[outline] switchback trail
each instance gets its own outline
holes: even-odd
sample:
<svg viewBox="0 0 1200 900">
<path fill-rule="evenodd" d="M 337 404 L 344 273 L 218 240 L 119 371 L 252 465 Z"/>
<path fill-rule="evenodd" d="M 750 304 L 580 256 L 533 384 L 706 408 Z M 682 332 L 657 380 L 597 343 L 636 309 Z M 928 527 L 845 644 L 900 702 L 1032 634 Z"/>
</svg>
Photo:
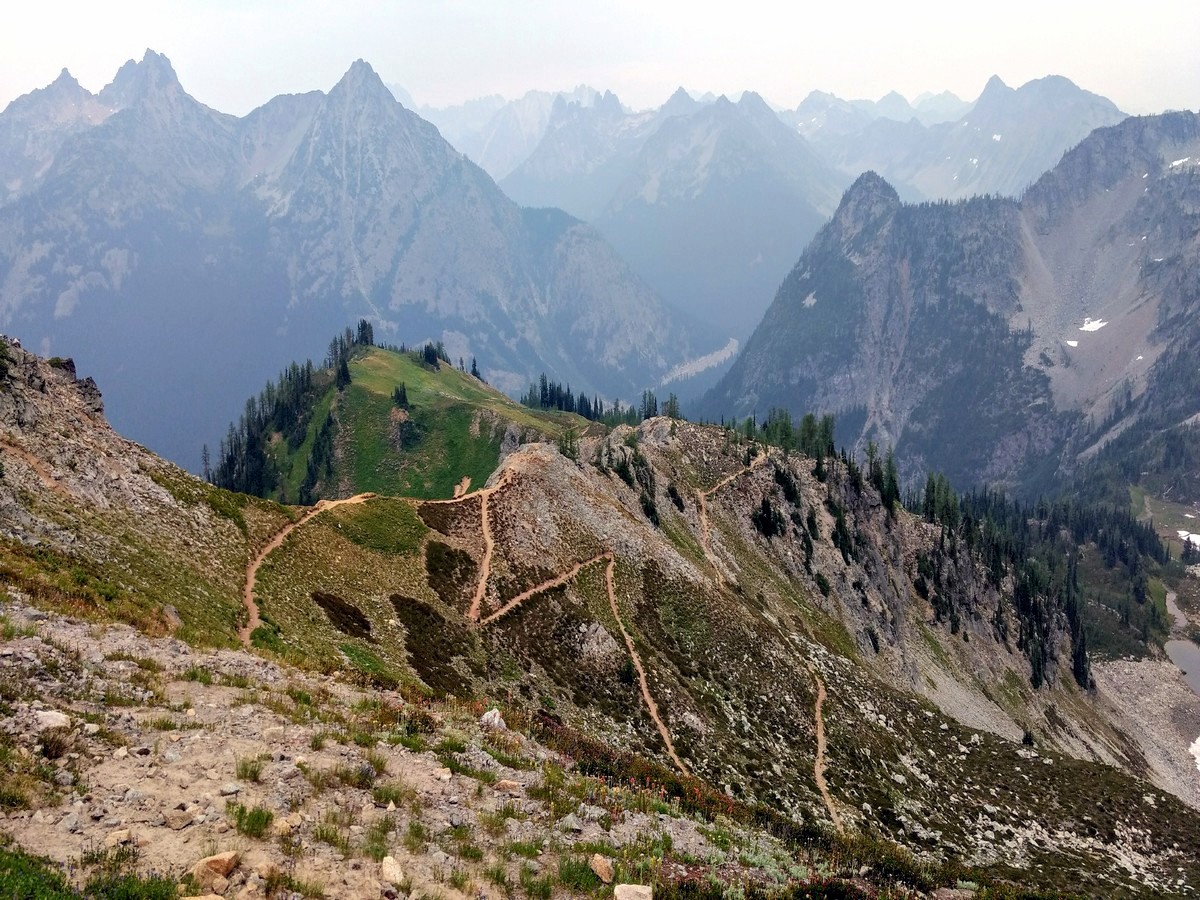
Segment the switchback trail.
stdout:
<svg viewBox="0 0 1200 900">
<path fill-rule="evenodd" d="M 431 500 L 423 501 L 423 504 L 434 505 L 454 504 L 476 497 L 480 497 L 481 517 L 481 527 L 484 546 L 484 553 L 480 568 L 479 580 L 467 615 L 470 622 L 477 623 L 480 619 L 480 609 L 486 590 L 494 548 L 494 543 L 491 531 L 489 501 L 492 495 L 509 483 L 516 468 L 511 466 L 503 471 L 499 479 L 490 487 L 485 487 L 470 493 L 459 493 L 456 486 L 456 495 L 453 499 Z M 458 486 L 469 486 L 469 478 L 465 478 Z"/>
<path fill-rule="evenodd" d="M 536 586 L 514 597 L 495 612 L 481 620 L 481 624 L 486 625 L 497 620 L 526 600 L 538 594 L 563 585 L 573 579 L 584 568 L 605 559 L 612 559 L 613 553 L 609 551 L 598 555 L 592 558 L 575 564 L 572 568 L 552 579 Z"/>
<path fill-rule="evenodd" d="M 250 648 L 250 636 L 262 623 L 254 596 L 257 573 L 268 556 L 281 545 L 292 532 L 310 519 L 322 512 L 344 505 L 358 504 L 374 497 L 375 493 L 363 493 L 350 498 L 338 500 L 321 500 L 298 519 L 286 525 L 263 546 L 247 567 L 243 595 L 243 603 L 249 615 L 246 625 L 239 629 L 239 639 L 245 647 Z"/>
<path fill-rule="evenodd" d="M 494 548 L 494 540 L 491 532 L 490 517 L 490 497 L 510 480 L 512 469 L 506 469 L 499 480 L 490 488 L 485 488 L 475 493 L 480 496 L 481 518 L 481 526 L 484 543 L 484 555 L 481 563 L 479 579 L 468 614 L 469 620 L 474 623 L 480 620 L 480 609 L 486 590 Z"/>
<path fill-rule="evenodd" d="M 621 631 L 627 648 L 638 676 L 640 690 L 644 704 L 667 749 L 668 755 L 679 770 L 686 775 L 691 773 L 676 751 L 670 732 L 660 714 L 656 703 L 650 691 L 644 665 L 631 637 L 621 618 L 615 592 L 614 580 L 615 556 L 611 550 L 576 564 L 558 576 L 532 588 L 515 597 L 498 610 L 482 620 L 481 625 L 491 624 L 525 601 L 538 594 L 563 585 L 575 578 L 581 570 L 603 560 L 607 560 L 605 571 L 605 585 L 611 611 Z"/>
<path fill-rule="evenodd" d="M 825 683 L 816 672 L 812 671 L 817 688 L 814 710 L 814 715 L 816 730 L 816 752 L 814 762 L 814 779 L 835 828 L 839 833 L 844 831 L 840 816 L 830 795 L 825 777 L 826 738 L 822 710 L 826 695 Z"/>
<path fill-rule="evenodd" d="M 742 476 L 749 473 L 758 466 L 767 461 L 769 455 L 764 452 L 755 458 L 750 465 L 726 477 L 710 488 L 704 491 L 697 490 L 696 494 L 701 534 L 701 545 L 706 558 L 712 567 L 719 583 L 725 584 L 725 580 L 711 547 L 711 539 L 710 526 L 707 511 L 707 498 Z"/>
</svg>

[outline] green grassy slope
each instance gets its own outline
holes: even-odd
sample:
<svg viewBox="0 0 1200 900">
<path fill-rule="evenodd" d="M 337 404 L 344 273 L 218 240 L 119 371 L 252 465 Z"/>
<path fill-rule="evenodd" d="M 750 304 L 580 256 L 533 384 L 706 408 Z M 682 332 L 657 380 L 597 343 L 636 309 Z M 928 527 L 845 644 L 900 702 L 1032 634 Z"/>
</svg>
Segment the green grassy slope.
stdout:
<svg viewBox="0 0 1200 900">
<path fill-rule="evenodd" d="M 290 453 L 282 440 L 275 445 L 276 461 L 283 473 L 288 497 L 296 497 L 317 432 L 331 411 L 337 428 L 334 476 L 318 488 L 321 496 L 366 492 L 422 498 L 448 498 L 465 476 L 475 488 L 481 485 L 496 467 L 506 430 L 514 429 L 518 440 L 553 440 L 570 428 L 583 429 L 589 423 L 570 414 L 529 410 L 470 375 L 444 363 L 435 372 L 409 354 L 371 347 L 358 351 L 350 363 L 351 384 L 340 392 L 331 384 L 316 403 L 304 443 Z M 403 383 L 407 391 L 408 410 L 400 410 L 392 400 L 394 390 Z"/>
</svg>

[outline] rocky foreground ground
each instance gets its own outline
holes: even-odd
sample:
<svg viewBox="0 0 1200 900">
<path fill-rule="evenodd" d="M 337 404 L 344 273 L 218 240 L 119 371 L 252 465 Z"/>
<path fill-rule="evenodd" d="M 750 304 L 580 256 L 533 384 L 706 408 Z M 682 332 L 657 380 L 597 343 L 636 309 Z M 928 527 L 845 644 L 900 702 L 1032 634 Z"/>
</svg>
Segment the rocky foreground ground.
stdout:
<svg viewBox="0 0 1200 900">
<path fill-rule="evenodd" d="M 710 885 L 781 885 L 820 879 L 824 864 L 802 859 L 781 840 L 718 817 L 693 816 L 638 786 L 578 775 L 569 759 L 511 728 L 487 704 L 426 704 L 293 670 L 242 652 L 201 652 L 177 640 L 149 638 L 125 626 L 91 624 L 51 615 L 10 599 L 0 606 L 0 760 L 3 764 L 0 827 L 21 849 L 60 862 L 80 884 L 91 868 L 121 862 L 177 880 L 183 896 L 457 898 L 613 894 L 620 900 L 646 895 L 655 881 L 702 878 Z"/>
</svg>

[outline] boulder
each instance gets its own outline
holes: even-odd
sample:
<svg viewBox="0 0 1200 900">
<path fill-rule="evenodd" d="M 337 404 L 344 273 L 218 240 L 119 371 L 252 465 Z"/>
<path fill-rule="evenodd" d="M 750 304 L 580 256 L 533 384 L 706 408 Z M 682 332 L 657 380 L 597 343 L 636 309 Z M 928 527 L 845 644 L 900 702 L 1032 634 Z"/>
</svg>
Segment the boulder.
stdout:
<svg viewBox="0 0 1200 900">
<path fill-rule="evenodd" d="M 134 842 L 132 832 L 128 829 L 120 829 L 109 833 L 104 840 L 104 847 L 110 848 Z"/>
<path fill-rule="evenodd" d="M 652 887 L 647 885 L 623 884 L 615 885 L 613 896 L 614 900 L 652 900 Z"/>
<path fill-rule="evenodd" d="M 405 873 L 396 860 L 391 856 L 385 856 L 380 863 L 380 874 L 381 880 L 390 884 L 398 886 L 405 881 Z"/>
<path fill-rule="evenodd" d="M 35 712 L 36 727 L 38 732 L 53 728 L 66 728 L 70 726 L 70 718 L 64 713 L 54 710 L 39 710 Z"/>
<path fill-rule="evenodd" d="M 240 854 L 235 851 L 228 851 L 204 858 L 194 864 L 190 871 L 194 879 L 202 889 L 222 893 L 227 884 L 227 878 L 239 864 Z"/>
</svg>

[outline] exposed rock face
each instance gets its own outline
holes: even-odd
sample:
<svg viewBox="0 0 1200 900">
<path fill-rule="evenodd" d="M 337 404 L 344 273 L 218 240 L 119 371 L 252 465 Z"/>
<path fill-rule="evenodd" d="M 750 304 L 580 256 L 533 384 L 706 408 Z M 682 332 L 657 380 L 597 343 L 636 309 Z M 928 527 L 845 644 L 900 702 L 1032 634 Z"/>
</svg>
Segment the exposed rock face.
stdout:
<svg viewBox="0 0 1200 900">
<path fill-rule="evenodd" d="M 1076 460 L 1141 421 L 1175 426 L 1200 410 L 1200 403 L 1183 401 L 1183 359 L 1191 358 L 1200 330 L 1190 298 L 1196 291 L 1200 118 L 1189 112 L 1127 120 L 1094 133 L 1033 186 L 1021 201 L 985 197 L 949 205 L 907 206 L 877 174 L 864 174 L 846 194 L 836 215 L 805 251 L 730 373 L 709 397 L 710 408 L 746 414 L 775 407 L 836 412 L 847 442 L 893 444 L 910 478 L 931 469 L 944 471 L 958 484 L 1040 484 L 1057 470 L 1069 474 Z"/>
</svg>

